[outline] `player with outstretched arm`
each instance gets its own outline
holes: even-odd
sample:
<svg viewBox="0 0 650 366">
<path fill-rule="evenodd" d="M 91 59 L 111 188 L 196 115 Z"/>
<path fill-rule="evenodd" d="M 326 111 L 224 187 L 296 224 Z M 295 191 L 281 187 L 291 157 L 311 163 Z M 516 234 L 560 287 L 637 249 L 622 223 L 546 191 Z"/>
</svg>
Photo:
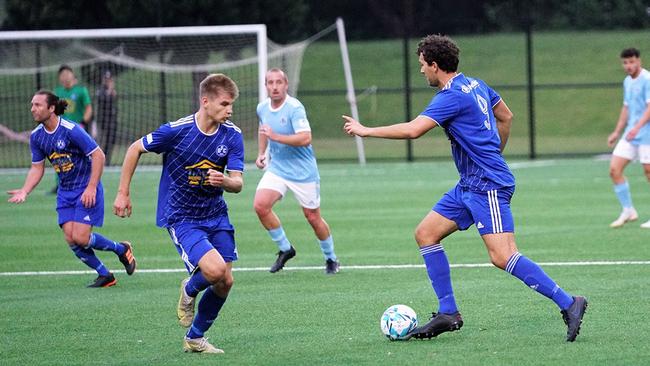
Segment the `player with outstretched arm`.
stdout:
<svg viewBox="0 0 650 366">
<path fill-rule="evenodd" d="M 441 126 L 450 141 L 452 153 L 460 178 L 456 186 L 446 193 L 420 223 L 415 231 L 415 237 L 433 288 L 438 298 L 439 308 L 429 322 L 415 329 L 411 335 L 418 339 L 434 337 L 444 332 L 459 330 L 464 323 L 456 303 L 452 287 L 449 263 L 441 242 L 444 238 L 458 230 L 465 230 L 474 224 L 483 240 L 493 264 L 521 280 L 528 286 L 557 303 L 568 329 L 566 340 L 573 342 L 578 334 L 588 301 L 582 296 L 571 296 L 556 284 L 537 264 L 521 254 L 517 249 L 514 237 L 514 223 L 510 208 L 510 201 L 515 189 L 515 180 L 502 155 L 510 132 L 512 113 L 499 95 L 481 80 L 468 77 L 457 71 L 459 60 L 459 49 L 451 39 L 445 36 L 431 35 L 422 39 L 417 50 L 421 71 L 431 86 L 438 87 L 440 91 L 421 114 L 409 122 L 371 128 L 363 125 L 351 117 L 344 116 L 344 131 L 351 135 L 396 139 L 416 139 L 437 126 Z"/>
</svg>

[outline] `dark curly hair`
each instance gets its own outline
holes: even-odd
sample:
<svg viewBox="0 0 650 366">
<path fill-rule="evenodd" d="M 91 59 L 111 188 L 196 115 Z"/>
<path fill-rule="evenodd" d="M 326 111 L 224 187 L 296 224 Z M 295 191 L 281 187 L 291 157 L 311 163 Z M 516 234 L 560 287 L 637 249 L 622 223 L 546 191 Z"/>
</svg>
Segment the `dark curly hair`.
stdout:
<svg viewBox="0 0 650 366">
<path fill-rule="evenodd" d="M 636 57 L 636 58 L 640 57 L 640 52 L 638 49 L 634 48 L 627 48 L 623 50 L 620 55 L 621 58 L 627 58 Z"/>
<path fill-rule="evenodd" d="M 50 91 L 42 89 L 35 93 L 35 95 L 45 95 L 48 108 L 53 105 L 55 106 L 54 114 L 58 116 L 63 114 L 69 103 L 65 100 L 60 98 Z"/>
<path fill-rule="evenodd" d="M 457 71 L 459 60 L 459 49 L 452 39 L 446 36 L 438 35 L 428 35 L 421 40 L 418 45 L 417 53 L 418 57 L 421 53 L 425 61 L 429 66 L 435 61 L 440 69 L 446 72 L 453 72 Z"/>
</svg>

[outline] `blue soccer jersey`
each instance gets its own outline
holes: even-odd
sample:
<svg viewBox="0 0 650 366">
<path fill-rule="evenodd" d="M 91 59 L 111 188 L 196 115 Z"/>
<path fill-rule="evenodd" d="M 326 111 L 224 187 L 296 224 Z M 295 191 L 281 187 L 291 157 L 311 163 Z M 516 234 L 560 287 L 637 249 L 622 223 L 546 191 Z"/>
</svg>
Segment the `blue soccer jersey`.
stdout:
<svg viewBox="0 0 650 366">
<path fill-rule="evenodd" d="M 500 188 L 514 186 L 515 180 L 500 151 L 500 139 L 493 111 L 493 107 L 501 101 L 501 97 L 481 80 L 470 78 L 459 73 L 446 84 L 442 89 L 432 100 L 421 115 L 432 119 L 443 128 L 451 143 L 452 154 L 460 177 L 459 186 L 474 191 L 487 191 Z"/>
<path fill-rule="evenodd" d="M 90 135 L 82 128 L 72 122 L 59 117 L 57 128 L 52 132 L 47 131 L 41 123 L 32 132 L 30 138 L 30 146 L 32 157 L 32 163 L 42 163 L 47 157 L 60 179 L 59 188 L 66 191 L 70 191 L 87 187 L 91 173 L 91 160 L 90 155 L 99 147 Z"/>
<path fill-rule="evenodd" d="M 296 182 L 314 182 L 320 180 L 315 156 L 312 145 L 304 146 L 292 146 L 269 140 L 270 162 L 268 168 L 271 172 L 285 179 Z M 270 98 L 256 106 L 260 124 L 268 124 L 275 133 L 289 135 L 311 130 L 304 106 L 295 98 L 287 96 L 283 104 L 276 109 L 272 108 Z"/>
<path fill-rule="evenodd" d="M 204 223 L 227 213 L 227 206 L 223 198 L 223 189 L 209 185 L 205 178 L 209 169 L 225 172 L 226 170 L 244 172 L 244 148 L 241 130 L 230 121 L 220 124 L 217 130 L 209 136 L 199 129 L 195 115 L 190 115 L 173 122 L 167 123 L 141 139 L 143 146 L 147 151 L 163 154 L 163 168 L 159 187 L 157 215 L 157 225 L 165 227 L 178 223 Z"/>
<path fill-rule="evenodd" d="M 623 137 L 624 138 L 632 127 L 637 123 L 647 108 L 650 98 L 650 73 L 647 69 L 642 69 L 640 74 L 634 79 L 628 75 L 624 80 L 624 104 L 628 109 L 628 116 L 627 125 Z M 646 123 L 642 128 L 637 135 L 631 142 L 634 146 L 640 144 L 646 145 L 650 145 L 650 123 Z"/>
</svg>

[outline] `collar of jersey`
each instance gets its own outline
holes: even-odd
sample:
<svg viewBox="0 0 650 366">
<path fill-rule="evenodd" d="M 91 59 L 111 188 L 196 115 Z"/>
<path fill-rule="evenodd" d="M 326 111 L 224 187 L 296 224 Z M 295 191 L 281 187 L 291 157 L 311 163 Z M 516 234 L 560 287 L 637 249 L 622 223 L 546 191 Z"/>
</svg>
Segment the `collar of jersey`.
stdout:
<svg viewBox="0 0 650 366">
<path fill-rule="evenodd" d="M 288 94 L 287 94 L 284 101 L 283 102 L 280 106 L 274 109 L 272 105 L 272 102 L 270 98 L 269 99 L 269 110 L 272 112 L 276 112 L 280 110 L 286 103 L 290 97 Z"/>
<path fill-rule="evenodd" d="M 49 132 L 44 124 L 43 123 L 43 128 L 46 133 L 51 135 L 55 133 L 58 129 L 61 123 L 61 116 L 58 116 L 58 120 L 57 125 L 55 128 L 52 132 Z"/>
<path fill-rule="evenodd" d="M 201 134 L 205 135 L 206 136 L 213 136 L 218 132 L 221 125 L 221 123 L 220 122 L 217 126 L 217 128 L 213 133 L 209 134 L 203 131 L 198 124 L 198 121 L 196 117 L 196 112 L 193 116 L 194 121 L 195 125 Z"/>
<path fill-rule="evenodd" d="M 442 90 L 446 90 L 451 88 L 451 85 L 455 78 L 463 74 L 462 73 L 461 71 L 454 76 L 447 82 Z"/>
</svg>

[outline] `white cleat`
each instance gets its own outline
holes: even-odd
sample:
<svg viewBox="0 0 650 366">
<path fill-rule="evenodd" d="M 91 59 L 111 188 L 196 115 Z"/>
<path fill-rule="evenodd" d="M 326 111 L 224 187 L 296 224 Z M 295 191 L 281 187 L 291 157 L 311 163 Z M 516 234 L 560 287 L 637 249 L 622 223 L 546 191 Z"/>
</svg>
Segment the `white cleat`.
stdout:
<svg viewBox="0 0 650 366">
<path fill-rule="evenodd" d="M 186 294 L 185 289 L 187 282 L 189 282 L 189 277 L 181 281 L 179 300 L 177 310 L 177 314 L 179 321 L 180 325 L 186 328 L 190 327 L 193 321 L 194 313 L 194 306 L 196 298 L 190 296 Z"/>
<path fill-rule="evenodd" d="M 640 225 L 640 227 L 646 229 L 650 229 L 650 220 L 648 220 L 648 221 Z"/>
<path fill-rule="evenodd" d="M 225 352 L 221 349 L 217 348 L 208 342 L 207 338 L 204 337 L 192 339 L 185 337 L 183 343 L 183 348 L 184 352 L 206 353 L 215 354 L 222 354 Z"/>
<path fill-rule="evenodd" d="M 612 228 L 618 228 L 622 227 L 625 223 L 637 220 L 638 219 L 638 215 L 635 209 L 633 208 L 625 208 L 623 210 L 618 218 L 610 224 L 611 229 Z"/>
</svg>

